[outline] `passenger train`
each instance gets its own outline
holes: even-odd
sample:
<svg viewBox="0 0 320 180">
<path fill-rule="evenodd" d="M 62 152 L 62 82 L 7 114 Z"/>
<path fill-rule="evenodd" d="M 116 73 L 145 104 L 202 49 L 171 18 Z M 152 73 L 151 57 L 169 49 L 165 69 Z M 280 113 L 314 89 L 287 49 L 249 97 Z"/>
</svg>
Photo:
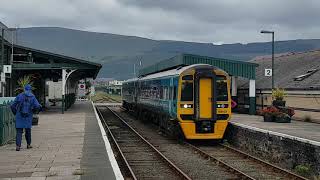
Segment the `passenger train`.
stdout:
<svg viewBox="0 0 320 180">
<path fill-rule="evenodd" d="M 175 135 L 182 135 L 187 139 L 222 139 L 224 135 L 228 122 L 231 116 L 230 78 L 226 72 L 216 67 L 205 64 L 195 64 L 187 66 L 182 66 L 164 71 L 125 81 L 122 88 L 123 103 L 123 107 L 135 113 L 138 118 L 144 121 L 152 121 L 158 124 L 165 131 Z"/>
</svg>

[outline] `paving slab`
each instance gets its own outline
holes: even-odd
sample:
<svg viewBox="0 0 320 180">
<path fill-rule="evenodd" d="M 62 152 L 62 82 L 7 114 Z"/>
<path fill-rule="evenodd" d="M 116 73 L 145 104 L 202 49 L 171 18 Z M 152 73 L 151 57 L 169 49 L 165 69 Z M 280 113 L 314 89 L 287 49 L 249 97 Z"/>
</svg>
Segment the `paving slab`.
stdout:
<svg viewBox="0 0 320 180">
<path fill-rule="evenodd" d="M 109 179 L 116 179 L 111 166 L 108 155 L 95 112 L 91 102 L 82 101 L 75 104 L 67 111 L 62 115 L 58 108 L 57 111 L 53 110 L 41 113 L 39 117 L 39 125 L 32 128 L 32 149 L 27 149 L 25 139 L 23 139 L 21 151 L 15 151 L 15 142 L 0 147 L 0 179 L 28 179 L 32 180 L 43 179 L 51 180 L 60 179 L 105 179 L 106 176 Z"/>
<path fill-rule="evenodd" d="M 241 114 L 233 114 L 230 122 L 234 125 L 243 125 L 249 128 L 251 127 L 252 129 L 259 130 L 264 130 L 277 133 L 277 135 L 282 136 L 290 137 L 294 138 L 298 140 L 304 140 L 312 142 L 314 142 L 314 144 L 320 144 L 320 124 L 307 122 L 298 121 L 292 120 L 291 123 L 282 123 L 268 122 L 264 122 L 262 116 L 251 115 Z"/>
</svg>

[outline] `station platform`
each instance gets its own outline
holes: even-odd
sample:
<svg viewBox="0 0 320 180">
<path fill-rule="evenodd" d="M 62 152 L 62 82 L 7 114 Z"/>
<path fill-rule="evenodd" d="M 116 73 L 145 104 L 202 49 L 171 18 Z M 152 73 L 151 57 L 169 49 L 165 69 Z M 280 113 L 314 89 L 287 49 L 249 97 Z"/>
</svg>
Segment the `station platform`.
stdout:
<svg viewBox="0 0 320 180">
<path fill-rule="evenodd" d="M 320 174 L 320 124 L 293 120 L 291 123 L 286 123 L 264 122 L 262 116 L 239 114 L 233 114 L 230 123 L 229 123 L 225 137 L 230 144 L 248 153 L 284 168 L 294 171 L 299 167 L 305 167 L 310 175 L 319 176 Z"/>
<path fill-rule="evenodd" d="M 245 114 L 233 114 L 230 123 L 234 125 L 239 126 L 246 128 L 271 134 L 288 138 L 320 146 L 320 124 L 307 122 L 298 121 L 292 120 L 291 123 L 280 123 L 268 122 L 264 122 L 262 116 L 249 115 Z"/>
<path fill-rule="evenodd" d="M 65 114 L 61 114 L 60 109 L 52 109 L 46 112 L 41 113 L 39 119 L 39 125 L 32 128 L 32 149 L 26 149 L 26 142 L 23 140 L 21 152 L 15 151 L 15 143 L 5 145 L 0 147 L 0 179 L 45 179 L 49 180 L 58 179 L 113 179 L 123 179 L 114 158 L 110 145 L 104 132 L 96 112 L 90 101 L 76 102 Z"/>
</svg>

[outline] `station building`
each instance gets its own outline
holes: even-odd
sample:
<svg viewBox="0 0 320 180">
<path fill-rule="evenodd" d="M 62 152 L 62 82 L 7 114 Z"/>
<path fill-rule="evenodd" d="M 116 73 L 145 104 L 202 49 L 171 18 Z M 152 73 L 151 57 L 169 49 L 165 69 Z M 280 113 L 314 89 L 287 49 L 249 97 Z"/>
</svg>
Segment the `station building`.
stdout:
<svg viewBox="0 0 320 180">
<path fill-rule="evenodd" d="M 306 120 L 310 117 L 312 121 L 320 123 L 320 71 L 320 50 L 311 51 L 298 53 L 289 53 L 278 55 L 276 55 L 275 60 L 274 76 L 275 80 L 275 87 L 281 88 L 285 89 L 286 95 L 285 97 L 286 105 L 295 109 L 294 119 Z M 251 62 L 258 64 L 256 72 L 256 99 L 257 109 L 271 105 L 272 101 L 271 92 L 271 77 L 266 77 L 264 70 L 271 67 L 271 57 L 262 57 L 252 60 Z M 238 89 L 239 111 L 248 112 L 249 102 L 247 94 L 249 85 L 245 80 L 240 78 L 238 82 Z"/>
<path fill-rule="evenodd" d="M 61 82 L 61 89 L 62 98 L 57 100 L 62 101 L 61 106 L 62 112 L 70 107 L 75 102 L 79 80 L 89 78 L 95 79 L 102 66 L 101 64 L 91 62 L 75 58 L 31 48 L 15 44 L 15 31 L 1 23 L 0 24 L 0 36 L 1 40 L 0 53 L 0 63 L 2 75 L 1 88 L 1 97 L 12 97 L 16 96 L 19 86 L 18 82 L 24 77 L 28 77 L 32 79 L 34 88 L 34 92 L 37 98 L 43 106 L 46 106 L 48 91 L 47 82 Z M 8 69 L 4 69 L 5 66 Z"/>
</svg>

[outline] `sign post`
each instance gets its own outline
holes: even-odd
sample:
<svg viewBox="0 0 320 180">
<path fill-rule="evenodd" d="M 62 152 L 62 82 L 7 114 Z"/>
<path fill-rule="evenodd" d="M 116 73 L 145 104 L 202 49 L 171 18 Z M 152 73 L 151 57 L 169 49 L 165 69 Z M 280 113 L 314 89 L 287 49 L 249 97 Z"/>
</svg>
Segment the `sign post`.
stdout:
<svg viewBox="0 0 320 180">
<path fill-rule="evenodd" d="M 81 98 L 85 96 L 86 94 L 86 88 L 85 84 L 79 84 L 78 87 L 78 96 Z"/>
</svg>

